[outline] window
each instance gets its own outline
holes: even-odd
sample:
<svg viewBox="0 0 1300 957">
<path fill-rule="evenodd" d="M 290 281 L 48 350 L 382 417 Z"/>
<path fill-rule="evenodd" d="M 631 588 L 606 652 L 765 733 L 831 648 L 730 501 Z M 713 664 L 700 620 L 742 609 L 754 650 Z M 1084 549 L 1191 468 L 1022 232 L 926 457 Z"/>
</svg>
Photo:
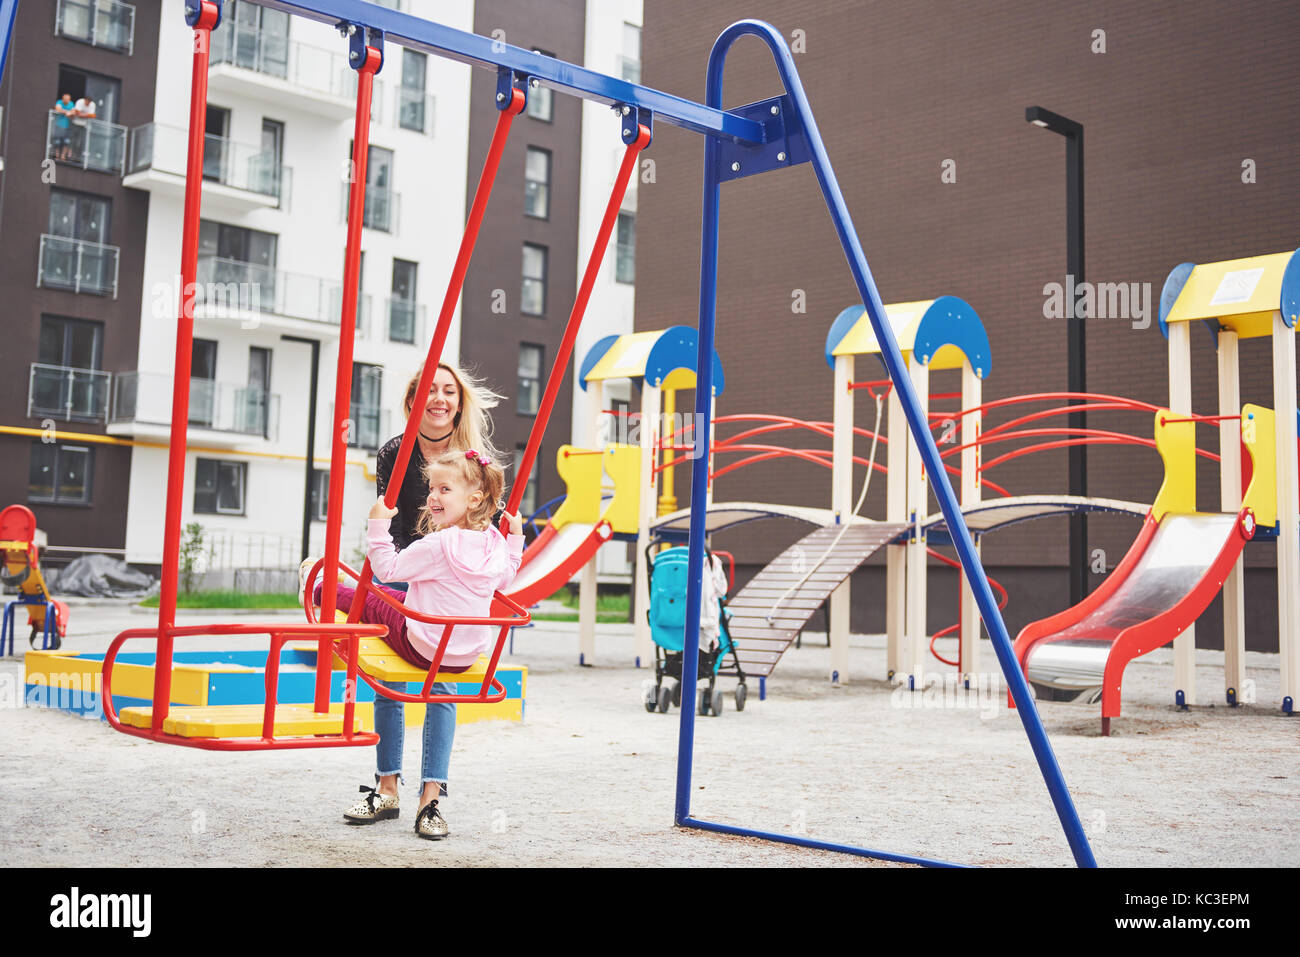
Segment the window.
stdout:
<svg viewBox="0 0 1300 957">
<path fill-rule="evenodd" d="M 270 384 L 271 370 L 271 349 L 262 347 L 249 346 L 248 388 L 241 390 L 240 400 L 237 404 L 236 413 L 240 418 L 237 427 L 238 431 L 269 437 Z"/>
<path fill-rule="evenodd" d="M 518 379 L 517 412 L 521 414 L 532 415 L 538 411 L 540 402 L 540 381 L 544 350 L 542 346 L 522 342 L 520 348 L 517 375 Z"/>
<path fill-rule="evenodd" d="M 116 123 L 118 119 L 121 83 L 118 78 L 94 73 L 60 64 L 58 79 L 58 88 L 55 92 L 56 99 L 65 93 L 69 94 L 74 102 L 85 97 L 95 102 L 95 119 L 109 123 Z"/>
<path fill-rule="evenodd" d="M 94 448 L 42 442 L 33 441 L 29 477 L 28 500 L 32 502 L 83 505 L 91 504 L 91 493 L 94 453 Z"/>
<path fill-rule="evenodd" d="M 243 515 L 247 474 L 247 463 L 231 461 L 197 458 L 193 512 L 198 513 Z"/>
<path fill-rule="evenodd" d="M 200 220 L 199 257 L 211 257 L 273 269 L 276 263 L 277 243 L 278 237 L 274 234 L 207 220 Z"/>
<path fill-rule="evenodd" d="M 329 474 L 328 470 L 321 470 L 313 469 L 310 490 L 310 505 L 312 520 L 323 522 L 327 520 Z"/>
<path fill-rule="evenodd" d="M 553 92 L 550 88 L 540 87 L 536 88 L 529 87 L 526 94 L 527 99 L 526 112 L 528 116 L 549 123 L 553 118 Z M 533 47 L 533 52 L 553 58 L 555 54 Z"/>
<path fill-rule="evenodd" d="M 60 0 L 56 8 L 55 34 L 129 55 L 133 52 L 134 4 L 112 0 Z"/>
<path fill-rule="evenodd" d="M 369 145 L 366 166 L 365 202 L 363 218 L 363 225 L 367 228 L 388 232 L 396 232 L 396 198 L 392 190 L 394 150 Z M 345 217 L 350 199 L 350 184 L 345 183 L 343 193 L 343 209 Z M 355 143 L 349 141 L 348 158 L 350 163 Z"/>
<path fill-rule="evenodd" d="M 620 58 L 622 79 L 634 83 L 640 83 L 641 69 L 641 27 L 625 22 L 623 26 L 623 53 Z"/>
<path fill-rule="evenodd" d="M 415 344 L 417 335 L 416 287 L 418 264 L 394 258 L 393 263 L 391 293 L 389 308 L 389 341 Z"/>
<path fill-rule="evenodd" d="M 192 342 L 191 379 L 189 414 L 188 423 L 201 427 L 212 427 L 214 420 L 217 385 L 215 379 L 217 341 L 195 338 Z"/>
<path fill-rule="evenodd" d="M 545 315 L 546 296 L 547 247 L 525 243 L 523 247 L 523 256 L 521 300 L 521 311 L 527 315 Z"/>
<path fill-rule="evenodd" d="M 348 437 L 348 446 L 376 451 L 384 441 L 381 416 L 382 366 L 354 363 L 352 374 L 350 417 L 352 424 Z"/>
<path fill-rule="evenodd" d="M 208 104 L 205 117 L 205 135 L 202 179 L 213 182 L 226 182 L 228 178 L 226 166 L 229 160 L 228 151 L 228 133 L 230 117 L 230 110 Z"/>
<path fill-rule="evenodd" d="M 106 244 L 109 235 L 110 199 L 58 189 L 52 189 L 51 201 L 47 231 L 52 235 L 64 238 Z"/>
<path fill-rule="evenodd" d="M 270 10 L 244 0 L 233 0 L 226 7 L 223 17 L 223 27 L 212 34 L 212 63 L 228 63 L 283 79 L 288 77 L 289 31 L 289 15 L 282 11 Z"/>
<path fill-rule="evenodd" d="M 617 221 L 616 274 L 616 282 L 633 283 L 635 279 L 635 212 L 620 212 Z"/>
<path fill-rule="evenodd" d="M 630 401 L 612 397 L 608 400 L 610 412 L 604 416 L 604 427 L 600 439 L 601 445 L 620 444 L 627 444 L 629 424 Z"/>
<path fill-rule="evenodd" d="M 526 519 L 537 511 L 537 495 L 538 465 L 542 458 L 542 451 L 539 447 L 524 493 L 521 498 L 520 513 L 521 518 Z M 515 450 L 514 471 L 517 479 L 527 447 L 523 445 L 516 445 Z"/>
<path fill-rule="evenodd" d="M 67 420 L 78 419 L 101 420 L 107 407 L 110 375 L 98 372 L 101 360 L 103 327 L 101 323 L 61 317 L 42 316 L 39 337 L 38 360 L 31 370 L 28 411 L 29 417 L 43 417 L 49 415 Z"/>
<path fill-rule="evenodd" d="M 256 192 L 283 200 L 282 194 L 284 123 L 263 117 L 260 142 L 261 152 L 249 161 L 249 187 Z"/>
<path fill-rule="evenodd" d="M 547 150 L 531 146 L 527 148 L 525 167 L 525 215 L 545 219 L 549 218 L 549 190 L 551 171 L 551 153 Z"/>
<path fill-rule="evenodd" d="M 47 135 L 47 158 L 102 172 L 123 173 L 126 156 L 126 129 L 116 124 L 120 94 L 120 83 L 118 79 L 63 66 L 59 69 L 58 85 L 54 92 Z"/>
<path fill-rule="evenodd" d="M 422 133 L 426 132 L 426 124 L 430 118 L 426 116 L 426 87 L 427 55 L 415 51 L 403 50 L 401 84 L 399 91 L 398 114 L 398 124 L 400 128 L 411 130 Z"/>
</svg>

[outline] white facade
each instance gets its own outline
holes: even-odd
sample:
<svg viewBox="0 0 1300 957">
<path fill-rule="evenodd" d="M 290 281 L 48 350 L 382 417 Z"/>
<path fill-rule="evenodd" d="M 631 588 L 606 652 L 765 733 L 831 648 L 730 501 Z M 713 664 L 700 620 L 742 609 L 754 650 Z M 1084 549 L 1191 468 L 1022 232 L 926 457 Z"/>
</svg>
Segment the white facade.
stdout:
<svg viewBox="0 0 1300 957">
<path fill-rule="evenodd" d="M 625 149 L 621 139 L 621 119 L 608 107 L 584 100 L 582 116 L 578 258 L 579 283 L 595 240 Z M 639 34 L 642 21 L 642 0 L 587 0 L 584 65 L 603 74 L 632 79 L 639 77 Z M 599 273 L 573 354 L 572 373 L 576 378 L 581 363 L 592 346 L 603 337 L 633 332 L 635 285 L 617 278 L 619 234 L 616 228 Z M 624 548 L 612 544 L 597 552 L 597 569 L 601 579 L 631 580 L 631 567 Z M 586 446 L 588 425 L 593 412 L 590 394 L 575 386 L 573 391 L 572 432 L 574 444 Z M 629 380 L 614 380 L 603 384 L 601 406 L 608 410 L 616 400 L 632 408 L 633 390 Z M 630 180 L 622 211 L 636 215 L 640 169 Z M 621 435 L 612 416 L 602 417 L 604 442 L 613 442 Z"/>
<path fill-rule="evenodd" d="M 238 564 L 260 564 L 254 556 L 284 554 L 269 565 L 296 565 L 302 522 L 311 349 L 304 343 L 282 341 L 281 335 L 306 336 L 321 341 L 315 453 L 318 469 L 328 468 L 339 331 L 339 298 L 345 243 L 344 202 L 353 125 L 346 41 L 327 25 L 292 18 L 285 79 L 258 69 L 254 57 L 228 57 L 209 71 L 209 104 L 229 111 L 226 138 L 234 185 L 206 182 L 203 219 L 276 235 L 274 274 L 254 269 L 217 274 L 211 261 L 207 278 L 258 280 L 257 301 L 219 319 L 197 308 L 194 337 L 215 342 L 216 399 L 207 400 L 216 428 L 190 427 L 183 523 L 198 521 L 235 553 Z M 382 442 L 402 429 L 401 398 L 405 383 L 421 366 L 458 245 L 466 207 L 470 67 L 432 55 L 426 58 L 424 133 L 400 127 L 397 115 L 404 51 L 390 44 L 377 84 L 370 145 L 393 151 L 390 184 L 396 216 L 387 229 L 363 229 L 362 328 L 355 341 L 354 361 L 382 367 L 378 406 L 384 417 L 368 426 Z M 151 166 L 128 175 L 126 184 L 150 190 L 136 413 L 110 427 L 110 432 L 165 443 L 170 413 L 170 379 L 174 356 L 183 194 L 166 147 L 188 124 L 192 34 L 183 21 L 183 0 L 163 0 Z M 132 458 L 126 543 L 128 562 L 161 562 L 166 449 L 137 447 Z M 343 560 L 359 558 L 365 512 L 374 495 L 374 451 L 349 448 L 342 539 Z M 245 464 L 242 514 L 195 513 L 196 458 Z M 283 123 L 284 186 L 279 206 L 247 189 L 240 176 L 259 167 L 264 119 Z M 393 258 L 418 263 L 414 298 L 420 320 L 410 345 L 389 340 Z M 403 0 L 403 11 L 468 31 L 473 29 L 473 0 Z M 262 365 L 255 348 L 270 350 L 269 404 L 253 403 L 266 420 L 249 425 L 250 364 Z M 447 354 L 459 355 L 459 313 L 448 337 Z M 325 524 L 313 522 L 313 551 L 319 553 Z"/>
</svg>

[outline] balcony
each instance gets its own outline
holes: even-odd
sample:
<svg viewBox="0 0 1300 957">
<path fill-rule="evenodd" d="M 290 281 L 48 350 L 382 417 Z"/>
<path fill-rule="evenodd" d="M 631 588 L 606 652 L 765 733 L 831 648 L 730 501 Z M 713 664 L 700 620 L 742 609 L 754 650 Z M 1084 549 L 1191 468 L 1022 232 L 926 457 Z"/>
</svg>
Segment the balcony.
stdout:
<svg viewBox="0 0 1300 957">
<path fill-rule="evenodd" d="M 435 97 L 422 91 L 399 86 L 397 93 L 394 122 L 398 128 L 433 136 L 435 129 Z"/>
<path fill-rule="evenodd" d="M 356 103 L 356 73 L 350 68 L 345 54 L 288 40 L 285 36 L 226 22 L 212 34 L 208 90 L 247 96 L 311 113 L 335 121 L 353 119 Z M 371 122 L 379 115 L 382 102 L 382 84 L 377 81 L 373 84 Z"/>
<path fill-rule="evenodd" d="M 134 20 L 135 10 L 134 5 L 116 0 L 57 0 L 54 33 L 77 41 L 131 55 L 133 51 Z"/>
<path fill-rule="evenodd" d="M 373 405 L 361 403 L 351 403 L 349 407 L 349 417 L 350 427 L 347 433 L 347 445 L 351 448 L 357 448 L 373 454 L 392 436 L 390 432 L 390 415 L 389 410 Z M 333 421 L 333 404 L 330 406 L 330 420 Z"/>
<path fill-rule="evenodd" d="M 189 434 L 202 443 L 225 447 L 243 446 L 251 440 L 277 441 L 280 396 L 242 385 L 192 378 L 189 405 Z M 108 427 L 109 434 L 161 439 L 169 439 L 174 377 L 168 374 L 133 371 L 117 374 Z"/>
<path fill-rule="evenodd" d="M 108 403 L 112 376 L 109 372 L 37 363 L 30 365 L 27 418 L 50 418 L 72 422 L 105 423 L 107 419 Z"/>
<path fill-rule="evenodd" d="M 290 170 L 276 161 L 275 153 L 217 136 L 206 135 L 203 168 L 203 209 L 238 214 L 258 209 L 287 207 Z M 132 129 L 123 185 L 176 198 L 184 197 L 188 151 L 188 130 L 154 122 Z"/>
<path fill-rule="evenodd" d="M 355 329 L 355 340 L 359 341 L 369 338 L 372 297 L 366 294 L 358 293 Z M 342 285 L 335 285 L 329 292 L 329 309 L 334 321 L 339 322 L 341 328 L 342 310 Z"/>
<path fill-rule="evenodd" d="M 411 300 L 390 298 L 384 301 L 388 320 L 386 329 L 388 342 L 394 343 L 417 344 L 423 341 L 427 308 Z"/>
<path fill-rule="evenodd" d="M 199 256 L 195 295 L 195 319 L 222 322 L 237 321 L 242 329 L 268 328 L 318 336 L 338 335 L 340 312 L 338 306 L 338 282 L 324 278 L 282 271 L 269 267 L 211 256 Z"/>
<path fill-rule="evenodd" d="M 119 247 L 55 236 L 46 234 L 40 237 L 37 286 L 80 293 L 117 297 L 119 260 Z"/>
<path fill-rule="evenodd" d="M 48 113 L 45 159 L 86 169 L 122 175 L 125 165 L 126 127 L 96 119 L 76 119 L 51 109 Z"/>
<path fill-rule="evenodd" d="M 396 235 L 398 231 L 400 196 L 387 187 L 375 186 L 366 186 L 365 193 L 363 227 Z M 351 185 L 345 182 L 341 186 L 341 201 L 340 222 L 346 225 Z"/>
</svg>

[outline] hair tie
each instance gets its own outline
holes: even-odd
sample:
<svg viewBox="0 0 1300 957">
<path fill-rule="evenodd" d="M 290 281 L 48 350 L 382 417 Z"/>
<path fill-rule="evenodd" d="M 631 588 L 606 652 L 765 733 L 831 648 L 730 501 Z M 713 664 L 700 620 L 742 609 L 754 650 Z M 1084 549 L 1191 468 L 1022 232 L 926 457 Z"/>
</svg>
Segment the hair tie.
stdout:
<svg viewBox="0 0 1300 957">
<path fill-rule="evenodd" d="M 466 458 L 475 461 L 479 464 L 484 467 L 491 465 L 491 460 L 487 457 L 472 449 L 466 451 Z"/>
</svg>

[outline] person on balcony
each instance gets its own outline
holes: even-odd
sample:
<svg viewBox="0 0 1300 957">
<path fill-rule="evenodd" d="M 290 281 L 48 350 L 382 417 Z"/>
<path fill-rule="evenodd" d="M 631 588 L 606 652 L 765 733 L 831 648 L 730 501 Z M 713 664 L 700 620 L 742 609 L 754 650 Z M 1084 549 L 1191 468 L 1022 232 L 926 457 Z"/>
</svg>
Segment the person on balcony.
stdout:
<svg viewBox="0 0 1300 957">
<path fill-rule="evenodd" d="M 63 162 L 70 161 L 72 157 L 71 146 L 72 129 L 71 124 L 71 118 L 76 115 L 76 106 L 69 93 L 64 92 L 55 102 L 53 109 L 56 114 L 52 132 L 51 147 L 54 159 Z"/>
<path fill-rule="evenodd" d="M 74 118 L 72 122 L 74 126 L 74 132 L 73 149 L 75 157 L 86 158 L 88 139 L 91 123 L 97 116 L 97 107 L 95 101 L 87 95 L 83 95 L 74 105 Z"/>
</svg>

